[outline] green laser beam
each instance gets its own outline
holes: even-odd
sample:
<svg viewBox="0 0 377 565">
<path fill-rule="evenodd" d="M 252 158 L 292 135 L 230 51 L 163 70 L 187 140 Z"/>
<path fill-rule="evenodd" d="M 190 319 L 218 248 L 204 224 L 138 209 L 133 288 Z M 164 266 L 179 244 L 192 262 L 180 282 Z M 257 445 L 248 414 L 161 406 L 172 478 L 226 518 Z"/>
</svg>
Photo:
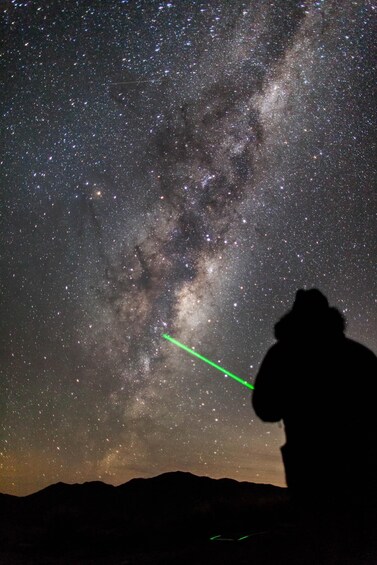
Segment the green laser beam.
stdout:
<svg viewBox="0 0 377 565">
<path fill-rule="evenodd" d="M 191 349 L 169 335 L 167 334 L 163 334 L 162 337 L 181 348 L 187 352 L 205 362 L 211 366 L 215 368 L 221 372 L 237 381 L 250 389 L 254 390 L 254 386 L 225 369 Z"/>
</svg>

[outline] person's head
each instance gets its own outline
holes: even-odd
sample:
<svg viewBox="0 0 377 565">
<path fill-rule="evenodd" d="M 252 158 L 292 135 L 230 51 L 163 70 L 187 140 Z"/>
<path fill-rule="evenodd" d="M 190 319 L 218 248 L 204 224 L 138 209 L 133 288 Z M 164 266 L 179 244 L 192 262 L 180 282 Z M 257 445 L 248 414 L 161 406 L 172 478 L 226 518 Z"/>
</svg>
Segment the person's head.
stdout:
<svg viewBox="0 0 377 565">
<path fill-rule="evenodd" d="M 275 325 L 275 336 L 278 340 L 291 338 L 298 339 L 304 339 L 308 337 L 320 339 L 324 337 L 330 337 L 342 335 L 345 329 L 345 321 L 342 315 L 336 308 L 330 307 L 327 298 L 322 292 L 315 288 L 307 290 L 301 289 L 297 291 L 292 309 Z"/>
<path fill-rule="evenodd" d="M 298 314 L 309 314 L 317 312 L 323 313 L 329 308 L 329 304 L 327 299 L 323 293 L 315 288 L 307 290 L 299 289 L 296 294 L 292 310 L 292 312 L 296 312 Z"/>
</svg>

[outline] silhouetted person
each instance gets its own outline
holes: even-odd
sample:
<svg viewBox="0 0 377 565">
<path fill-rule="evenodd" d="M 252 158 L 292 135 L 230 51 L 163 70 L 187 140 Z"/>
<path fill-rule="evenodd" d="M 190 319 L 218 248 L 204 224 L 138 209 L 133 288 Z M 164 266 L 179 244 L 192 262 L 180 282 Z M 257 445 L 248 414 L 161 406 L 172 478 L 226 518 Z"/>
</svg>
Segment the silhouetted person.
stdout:
<svg viewBox="0 0 377 565">
<path fill-rule="evenodd" d="M 284 421 L 286 443 L 282 449 L 287 484 L 298 520 L 298 538 L 307 550 L 302 562 L 319 564 L 377 565 L 377 358 L 368 348 L 344 336 L 345 322 L 339 310 L 330 307 L 326 298 L 318 289 L 298 290 L 292 309 L 275 324 L 276 342 L 266 354 L 256 378 L 252 402 L 256 414 L 266 422 Z"/>
<path fill-rule="evenodd" d="M 256 414 L 264 421 L 273 422 L 283 420 L 287 442 L 282 448 L 287 485 L 292 498 L 301 508 L 335 509 L 339 512 L 346 509 L 358 514 L 368 508 L 377 507 L 377 358 L 368 348 L 344 336 L 345 320 L 337 309 L 330 307 L 325 296 L 318 289 L 298 290 L 292 309 L 275 326 L 275 336 L 277 341 L 266 354 L 256 378 L 252 402 Z"/>
</svg>

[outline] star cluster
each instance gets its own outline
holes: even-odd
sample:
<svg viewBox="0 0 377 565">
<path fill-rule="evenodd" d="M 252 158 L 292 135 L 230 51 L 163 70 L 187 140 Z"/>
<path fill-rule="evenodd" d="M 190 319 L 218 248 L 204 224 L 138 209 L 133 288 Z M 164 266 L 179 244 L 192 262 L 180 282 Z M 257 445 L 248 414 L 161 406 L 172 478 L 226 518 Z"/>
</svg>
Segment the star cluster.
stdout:
<svg viewBox="0 0 377 565">
<path fill-rule="evenodd" d="M 376 350 L 377 337 L 373 323 L 376 312 L 375 255 L 376 244 L 374 63 L 372 58 L 374 5 L 366 0 L 339 2 L 328 0 L 173 1 L 137 0 L 52 1 L 8 0 L 1 3 L 2 156 L 0 166 L 2 194 L 1 367 L 1 491 L 18 494 L 29 493 L 58 480 L 73 482 L 98 479 L 117 484 L 136 476 L 152 476 L 175 468 L 215 477 L 285 484 L 279 450 L 284 434 L 279 426 L 261 424 L 252 412 L 248 391 L 162 339 L 164 331 L 251 382 L 273 337 L 273 324 L 291 305 L 297 288 L 319 287 L 348 319 L 348 335 Z"/>
</svg>

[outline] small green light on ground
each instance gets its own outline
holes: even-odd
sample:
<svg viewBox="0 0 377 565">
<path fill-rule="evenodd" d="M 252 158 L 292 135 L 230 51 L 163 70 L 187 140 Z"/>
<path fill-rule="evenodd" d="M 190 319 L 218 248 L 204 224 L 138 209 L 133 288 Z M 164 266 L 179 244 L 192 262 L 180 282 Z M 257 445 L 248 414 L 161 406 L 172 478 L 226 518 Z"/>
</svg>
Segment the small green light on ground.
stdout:
<svg viewBox="0 0 377 565">
<path fill-rule="evenodd" d="M 177 340 L 173 338 L 167 334 L 163 334 L 162 337 L 167 340 L 176 345 L 185 351 L 205 362 L 211 366 L 215 368 L 224 374 L 232 378 L 241 384 L 248 388 L 253 390 L 254 386 L 225 369 L 186 346 Z"/>
</svg>

